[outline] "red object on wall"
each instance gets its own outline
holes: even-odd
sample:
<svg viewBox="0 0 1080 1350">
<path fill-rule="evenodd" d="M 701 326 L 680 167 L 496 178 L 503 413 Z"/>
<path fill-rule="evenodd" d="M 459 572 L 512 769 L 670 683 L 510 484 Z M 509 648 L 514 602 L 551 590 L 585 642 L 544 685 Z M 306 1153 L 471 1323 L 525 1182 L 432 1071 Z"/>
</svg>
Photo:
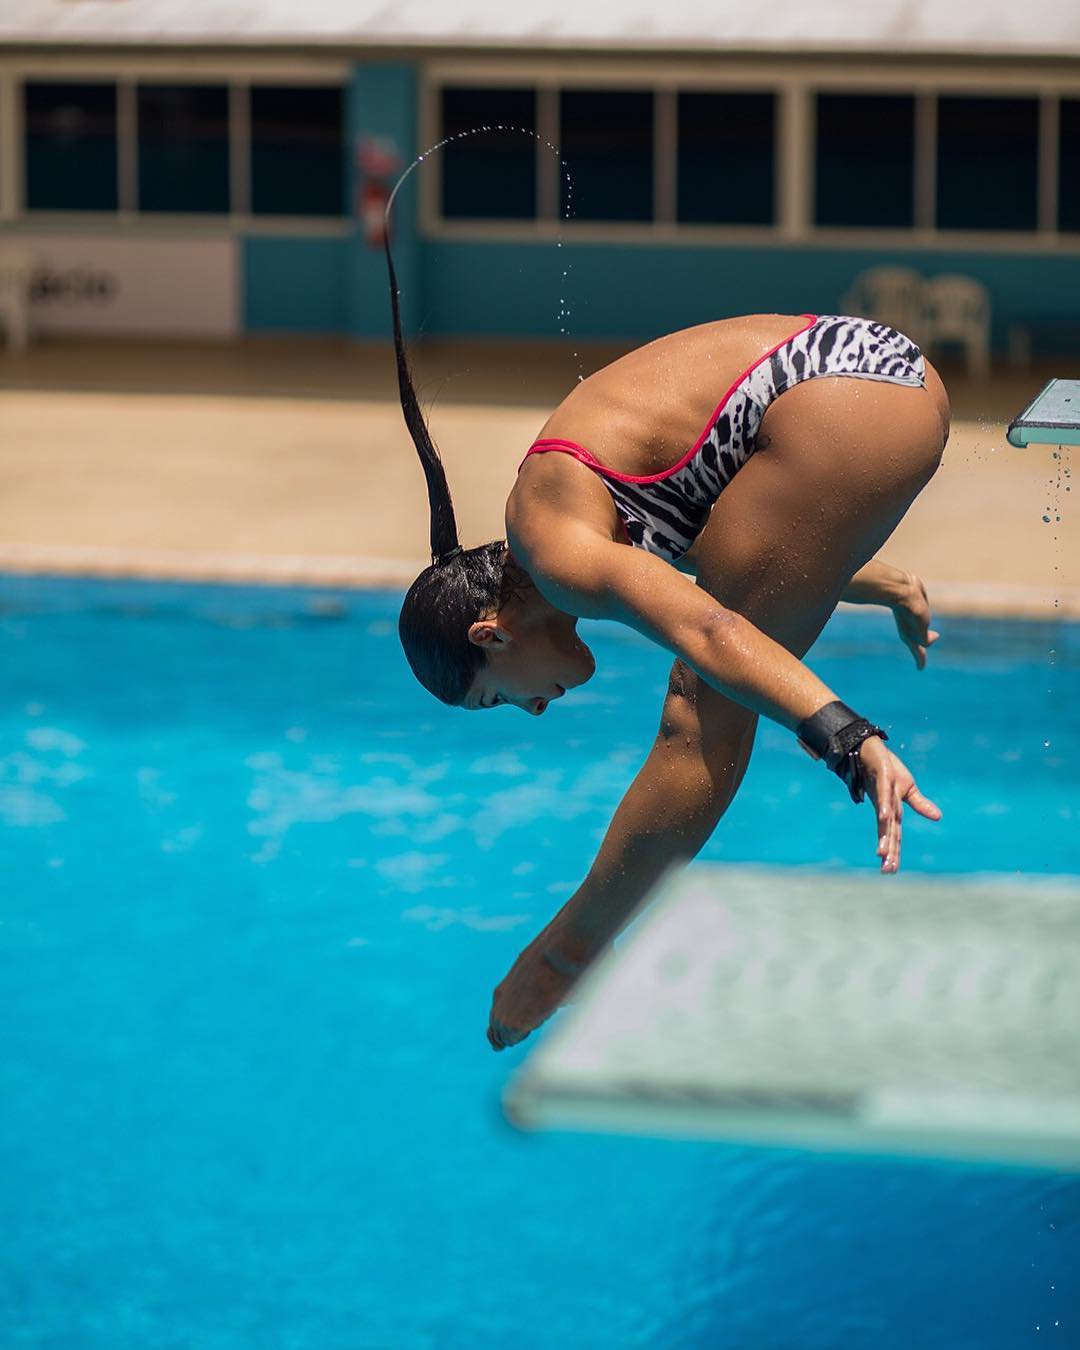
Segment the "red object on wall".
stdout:
<svg viewBox="0 0 1080 1350">
<path fill-rule="evenodd" d="M 400 173 L 402 166 L 401 156 L 392 138 L 362 134 L 355 139 L 355 155 L 358 178 L 356 209 L 366 243 L 372 248 L 381 248 L 386 240 L 385 211 L 390 192 L 390 181 Z"/>
<path fill-rule="evenodd" d="M 357 136 L 356 145 L 356 164 L 362 175 L 377 178 L 396 178 L 403 168 L 402 159 L 393 138 L 364 135 Z"/>
<path fill-rule="evenodd" d="M 358 191 L 357 214 L 361 221 L 365 243 L 374 248 L 382 248 L 386 236 L 385 221 L 385 211 L 390 189 L 385 184 L 370 177 L 362 181 Z"/>
</svg>

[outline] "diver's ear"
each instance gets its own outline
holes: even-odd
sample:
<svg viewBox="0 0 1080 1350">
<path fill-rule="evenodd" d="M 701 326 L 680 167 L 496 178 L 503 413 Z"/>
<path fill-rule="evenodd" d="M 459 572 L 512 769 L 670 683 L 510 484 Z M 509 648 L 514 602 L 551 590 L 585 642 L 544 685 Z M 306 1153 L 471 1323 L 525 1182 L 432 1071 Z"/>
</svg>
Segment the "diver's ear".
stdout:
<svg viewBox="0 0 1080 1350">
<path fill-rule="evenodd" d="M 512 634 L 495 619 L 476 620 L 468 629 L 468 640 L 474 645 L 488 649 L 496 648 L 510 644 L 513 640 Z"/>
</svg>

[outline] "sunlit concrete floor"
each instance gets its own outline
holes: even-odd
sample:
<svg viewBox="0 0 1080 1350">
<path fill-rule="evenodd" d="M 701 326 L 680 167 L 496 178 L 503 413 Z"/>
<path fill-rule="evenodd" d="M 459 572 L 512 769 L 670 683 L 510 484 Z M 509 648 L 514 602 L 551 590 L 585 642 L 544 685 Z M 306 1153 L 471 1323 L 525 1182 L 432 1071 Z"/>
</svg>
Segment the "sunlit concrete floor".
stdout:
<svg viewBox="0 0 1080 1350">
<path fill-rule="evenodd" d="M 0 352 L 0 569 L 402 586 L 427 560 L 427 510 L 422 476 L 400 415 L 391 346 L 321 338 L 281 337 L 217 343 L 55 339 L 39 341 L 21 355 Z M 880 555 L 925 577 L 938 611 L 1080 616 L 1080 453 L 1050 446 L 1010 447 L 1004 427 L 1051 376 L 1080 375 L 1079 359 L 995 369 L 989 382 L 974 381 L 955 360 L 937 361 L 953 401 L 953 430 L 942 467 Z M 414 356 L 417 386 L 445 460 L 465 544 L 502 535 L 502 508 L 521 456 L 552 408 L 577 380 L 627 349 L 618 345 L 466 342 L 417 344 Z"/>
</svg>

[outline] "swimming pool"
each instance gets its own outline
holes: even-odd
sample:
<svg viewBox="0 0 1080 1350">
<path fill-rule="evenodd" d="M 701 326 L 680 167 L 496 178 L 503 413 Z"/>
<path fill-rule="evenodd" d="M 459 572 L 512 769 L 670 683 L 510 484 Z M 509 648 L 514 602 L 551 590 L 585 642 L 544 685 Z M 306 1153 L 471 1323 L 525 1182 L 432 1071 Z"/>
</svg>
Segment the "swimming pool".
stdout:
<svg viewBox="0 0 1080 1350">
<path fill-rule="evenodd" d="M 583 624 L 600 664 L 594 681 L 536 720 L 509 708 L 486 719 L 442 710 L 409 677 L 396 641 L 394 594 L 124 583 L 0 577 L 0 790 L 2 1019 L 0 1061 L 0 1344 L 50 1347 L 369 1348 L 635 1347 L 807 1350 L 1080 1346 L 1080 1177 L 618 1137 L 516 1134 L 500 1117 L 499 1093 L 521 1050 L 494 1056 L 484 1038 L 491 988 L 578 881 L 654 732 L 669 661 L 629 631 Z M 929 670 L 919 675 L 885 615 L 862 610 L 836 615 L 809 660 L 845 700 L 892 727 L 899 752 L 946 815 L 938 826 L 905 816 L 905 869 L 1077 873 L 1080 626 L 943 620 Z M 874 868 L 871 819 L 781 729 L 765 725 L 742 791 L 704 856 L 811 866 Z"/>
</svg>

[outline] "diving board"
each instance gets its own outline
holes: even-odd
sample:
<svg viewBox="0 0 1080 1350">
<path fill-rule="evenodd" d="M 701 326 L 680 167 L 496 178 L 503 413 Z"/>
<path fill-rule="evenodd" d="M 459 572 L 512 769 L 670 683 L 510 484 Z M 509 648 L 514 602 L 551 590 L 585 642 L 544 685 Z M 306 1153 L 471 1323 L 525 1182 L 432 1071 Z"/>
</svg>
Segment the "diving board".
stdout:
<svg viewBox="0 0 1080 1350">
<path fill-rule="evenodd" d="M 1011 444 L 1021 448 L 1029 444 L 1080 445 L 1080 379 L 1051 379 L 1027 407 L 1026 406 L 1008 426 L 1007 437 Z"/>
<path fill-rule="evenodd" d="M 634 919 L 615 950 L 584 975 L 574 1003 L 562 1010 L 505 1089 L 504 1113 L 520 1129 L 586 1129 L 863 1153 L 900 1154 L 1080 1171 L 1080 880 L 1069 878 L 879 876 L 875 873 L 828 873 L 697 864 L 658 888 L 658 897 Z"/>
</svg>

